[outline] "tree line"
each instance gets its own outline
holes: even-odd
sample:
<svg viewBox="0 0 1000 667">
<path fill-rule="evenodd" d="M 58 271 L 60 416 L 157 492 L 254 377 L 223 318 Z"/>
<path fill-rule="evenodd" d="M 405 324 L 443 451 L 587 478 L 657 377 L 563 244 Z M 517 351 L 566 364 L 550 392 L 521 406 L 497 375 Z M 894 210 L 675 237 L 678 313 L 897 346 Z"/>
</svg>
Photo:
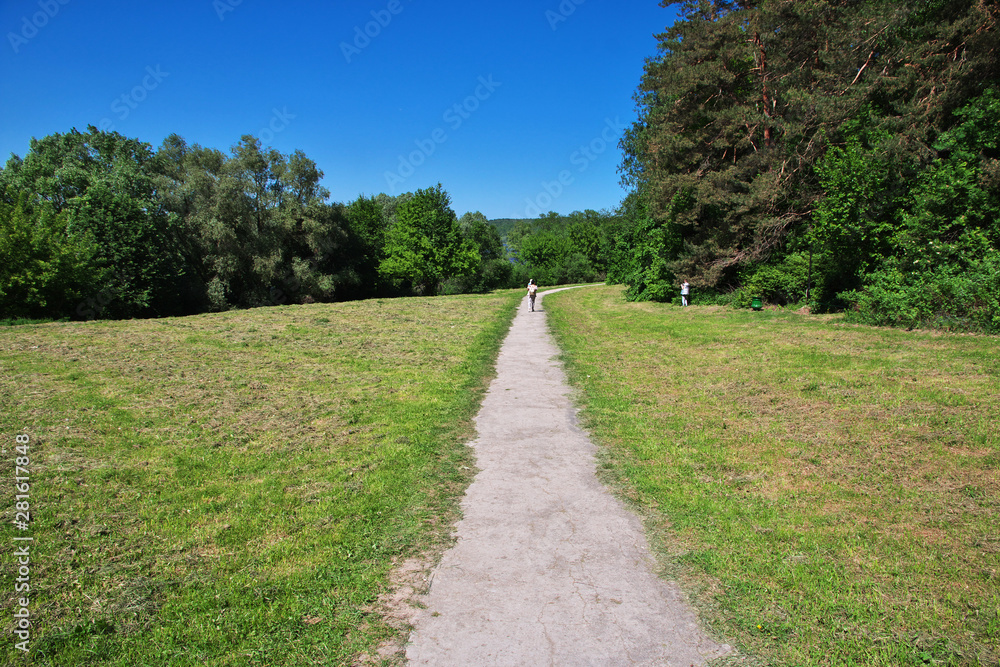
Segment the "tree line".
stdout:
<svg viewBox="0 0 1000 667">
<path fill-rule="evenodd" d="M 552 212 L 538 221 L 520 221 L 508 239 L 478 211 L 457 217 L 441 184 L 397 196 L 364 194 L 347 203 L 332 202 L 321 182 L 324 173 L 300 150 L 286 156 L 247 134 L 227 153 L 169 136 L 156 151 L 145 142 L 89 127 L 87 133 L 73 130 L 32 141 L 26 157 L 12 156 L 0 173 L 0 317 L 89 319 L 168 316 L 263 306 L 395 296 L 478 292 L 524 285 L 531 276 L 546 284 L 604 279 L 606 232 L 618 218 L 610 213 L 578 212 L 564 218 Z"/>
<path fill-rule="evenodd" d="M 753 1 L 702 0 L 683 3 L 679 21 L 658 37 L 658 54 L 648 60 L 635 97 L 640 116 L 623 138 L 622 181 L 632 190 L 619 212 L 626 225 L 618 241 L 632 250 L 626 262 L 612 270 L 608 279 L 626 284 L 629 299 L 673 299 L 680 281 L 687 277 L 700 293 L 741 305 L 757 294 L 777 303 L 807 302 L 819 310 L 844 310 L 869 323 L 1000 331 L 1000 47 L 997 3 L 972 0 L 925 0 L 909 3 L 874 0 Z"/>
</svg>

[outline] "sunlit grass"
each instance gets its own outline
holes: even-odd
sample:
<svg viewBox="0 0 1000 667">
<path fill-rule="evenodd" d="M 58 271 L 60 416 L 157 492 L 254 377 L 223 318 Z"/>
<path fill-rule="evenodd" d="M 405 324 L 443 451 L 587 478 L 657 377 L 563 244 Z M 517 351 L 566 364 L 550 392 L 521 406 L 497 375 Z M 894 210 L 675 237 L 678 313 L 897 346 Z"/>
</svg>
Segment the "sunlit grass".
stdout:
<svg viewBox="0 0 1000 667">
<path fill-rule="evenodd" d="M 1000 647 L 1000 451 L 1000 343 L 997 339 L 845 326 L 838 320 L 777 311 L 739 312 L 717 308 L 624 303 L 619 288 L 595 288 L 547 296 L 546 307 L 584 405 L 585 422 L 602 446 L 602 463 L 609 480 L 644 513 L 667 572 L 685 582 L 712 627 L 747 651 L 782 665 L 890 665 L 913 664 L 996 665 Z"/>
<path fill-rule="evenodd" d="M 0 663 L 49 665 L 283 665 L 348 664 L 399 632 L 383 618 L 378 596 L 389 588 L 388 571 L 403 559 L 437 550 L 447 541 L 457 502 L 473 471 L 465 441 L 520 291 L 488 296 L 385 300 L 261 309 L 163 320 L 44 324 L 0 329 L 0 438 L 8 452 L 0 463 L 0 495 L 6 508 L 13 504 L 14 435 L 31 435 L 32 634 L 30 655 L 15 651 L 11 639 L 14 566 L 11 515 L 0 532 L 5 640 L 0 647 Z"/>
</svg>

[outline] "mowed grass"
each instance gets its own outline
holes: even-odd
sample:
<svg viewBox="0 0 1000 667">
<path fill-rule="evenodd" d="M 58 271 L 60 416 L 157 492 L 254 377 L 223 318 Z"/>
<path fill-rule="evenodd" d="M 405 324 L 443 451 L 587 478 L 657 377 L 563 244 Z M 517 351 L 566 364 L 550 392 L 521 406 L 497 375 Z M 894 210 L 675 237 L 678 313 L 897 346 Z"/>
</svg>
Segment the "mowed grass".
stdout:
<svg viewBox="0 0 1000 667">
<path fill-rule="evenodd" d="M 0 458 L 0 498 L 6 510 L 0 541 L 4 641 L 0 643 L 0 665 L 349 665 L 369 653 L 378 664 L 377 645 L 402 633 L 385 619 L 379 595 L 390 589 L 389 570 L 406 559 L 437 552 L 448 541 L 459 498 L 474 472 L 466 443 L 499 348 L 521 296 L 521 290 L 496 295 L 386 300 L 259 309 L 174 319 L 33 325 L 0 329 L 0 439 L 6 451 Z M 31 651 L 26 656 L 14 649 L 14 535 L 32 535 L 30 571 Z M 15 435 L 29 434 L 31 527 L 27 533 L 13 530 Z"/>
<path fill-rule="evenodd" d="M 602 469 L 621 494 L 642 511 L 666 574 L 683 582 L 711 628 L 746 653 L 773 665 L 997 665 L 1000 637 L 1000 339 L 845 326 L 839 319 L 775 311 L 756 312 L 624 302 L 620 288 L 604 287 L 548 295 L 545 306 L 583 404 L 585 423 L 601 446 Z"/>
</svg>

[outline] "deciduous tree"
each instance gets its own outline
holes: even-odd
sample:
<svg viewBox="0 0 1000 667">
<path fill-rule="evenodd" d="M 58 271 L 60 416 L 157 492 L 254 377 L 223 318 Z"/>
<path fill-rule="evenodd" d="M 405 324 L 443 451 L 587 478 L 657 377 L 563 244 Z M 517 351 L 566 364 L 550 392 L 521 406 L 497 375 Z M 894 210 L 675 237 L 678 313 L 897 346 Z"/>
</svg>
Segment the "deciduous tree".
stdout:
<svg viewBox="0 0 1000 667">
<path fill-rule="evenodd" d="M 380 273 L 390 281 L 400 286 L 405 286 L 417 293 L 427 295 L 437 294 L 441 284 L 445 279 L 470 275 L 481 261 L 478 251 L 462 234 L 455 213 L 450 207 L 450 198 L 439 183 L 436 187 L 416 191 L 412 197 L 400 205 L 396 211 L 396 220 L 386 234 L 385 256 L 380 265 Z"/>
</svg>

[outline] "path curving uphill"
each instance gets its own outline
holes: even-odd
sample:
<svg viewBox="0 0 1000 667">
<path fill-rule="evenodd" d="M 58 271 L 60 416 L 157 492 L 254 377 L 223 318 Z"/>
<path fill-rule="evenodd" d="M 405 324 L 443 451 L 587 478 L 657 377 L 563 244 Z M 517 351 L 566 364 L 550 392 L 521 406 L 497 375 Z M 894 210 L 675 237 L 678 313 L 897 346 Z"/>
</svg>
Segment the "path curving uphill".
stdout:
<svg viewBox="0 0 1000 667">
<path fill-rule="evenodd" d="M 559 353 L 547 330 L 542 299 L 552 290 L 539 294 L 535 312 L 528 311 L 526 298 L 499 353 L 496 375 L 476 419 L 478 438 L 472 443 L 480 470 L 463 500 L 456 545 L 442 556 L 415 622 L 406 653 L 410 665 L 460 666 L 609 665 L 701 665 L 730 651 L 704 634 L 676 585 L 656 578 L 640 522 L 597 481 L 593 443 L 575 424 L 575 414 L 564 375 L 555 357 Z"/>
</svg>

